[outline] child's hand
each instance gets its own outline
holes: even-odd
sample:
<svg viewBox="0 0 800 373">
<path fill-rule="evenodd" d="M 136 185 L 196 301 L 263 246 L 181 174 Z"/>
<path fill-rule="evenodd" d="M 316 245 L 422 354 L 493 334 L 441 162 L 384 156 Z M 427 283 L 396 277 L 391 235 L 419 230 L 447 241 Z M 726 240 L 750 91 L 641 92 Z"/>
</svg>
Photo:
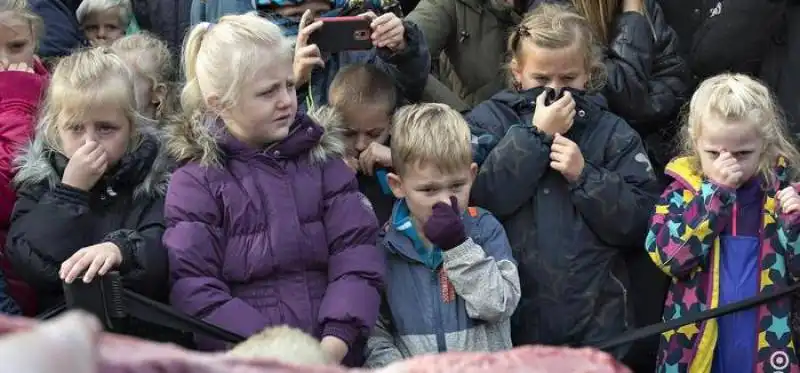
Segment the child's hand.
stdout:
<svg viewBox="0 0 800 373">
<path fill-rule="evenodd" d="M 387 13 L 378 17 L 372 11 L 359 15 L 371 21 L 371 27 L 373 32 L 371 36 L 374 46 L 379 47 L 384 47 L 388 48 L 394 52 L 401 52 L 406 49 L 407 45 L 405 38 L 405 28 L 401 19 L 393 13 Z"/>
<path fill-rule="evenodd" d="M 70 159 L 64 171 L 62 178 L 62 183 L 85 191 L 89 191 L 103 175 L 108 167 L 106 151 L 100 144 L 94 141 L 87 141 L 84 145 L 80 147 Z"/>
<path fill-rule="evenodd" d="M 722 150 L 719 155 L 712 163 L 710 170 L 706 170 L 706 174 L 709 179 L 715 183 L 722 186 L 735 189 L 741 184 L 743 175 L 742 169 L 737 160 L 729 152 Z"/>
<path fill-rule="evenodd" d="M 785 214 L 800 211 L 800 196 L 797 192 L 794 186 L 789 186 L 779 191 L 776 196 L 780 204 L 782 214 Z"/>
<path fill-rule="evenodd" d="M 25 72 L 33 74 L 34 72 L 33 67 L 25 62 L 15 63 L 9 63 L 8 59 L 3 58 L 0 62 L 0 71 L 14 71 Z"/>
<path fill-rule="evenodd" d="M 324 67 L 324 62 L 322 58 L 320 50 L 316 44 L 308 44 L 308 40 L 313 33 L 321 28 L 323 24 L 321 21 L 314 21 L 311 10 L 306 10 L 303 14 L 300 21 L 299 30 L 296 40 L 293 67 L 294 76 L 296 80 L 296 85 L 300 87 L 307 84 L 314 66 Z"/>
<path fill-rule="evenodd" d="M 578 180 L 585 166 L 585 162 L 581 152 L 577 144 L 556 132 L 551 149 L 550 157 L 551 159 L 550 167 L 559 172 L 570 182 L 574 182 Z"/>
<path fill-rule="evenodd" d="M 83 273 L 83 281 L 87 283 L 91 282 L 96 275 L 104 276 L 111 269 L 119 266 L 122 261 L 122 254 L 119 247 L 113 243 L 105 242 L 80 249 L 68 259 L 62 263 L 59 273 L 60 278 L 67 283 L 71 283 L 73 281 Z"/>
<path fill-rule="evenodd" d="M 568 90 L 562 97 L 554 102 L 548 107 L 545 102 L 548 93 L 544 92 L 536 98 L 536 106 L 532 121 L 532 125 L 544 132 L 551 135 L 558 133 L 566 133 L 572 126 L 576 112 L 576 104 L 571 94 Z"/>
<path fill-rule="evenodd" d="M 322 338 L 320 345 L 323 351 L 334 361 L 338 363 L 342 361 L 347 354 L 348 350 L 347 344 L 339 338 L 331 336 L 327 336 Z"/>
<path fill-rule="evenodd" d="M 390 148 L 376 142 L 372 142 L 359 156 L 358 163 L 359 161 L 359 169 L 364 173 L 371 176 L 374 174 L 374 170 L 377 164 L 380 167 L 392 167 L 392 161 Z"/>
<path fill-rule="evenodd" d="M 432 209 L 432 213 L 424 225 L 423 230 L 425 236 L 430 242 L 444 251 L 449 250 L 463 243 L 467 239 L 464 225 L 461 219 L 461 211 L 458 205 L 458 201 L 455 196 L 451 196 L 449 205 L 443 202 L 439 202 L 434 205 Z"/>
</svg>

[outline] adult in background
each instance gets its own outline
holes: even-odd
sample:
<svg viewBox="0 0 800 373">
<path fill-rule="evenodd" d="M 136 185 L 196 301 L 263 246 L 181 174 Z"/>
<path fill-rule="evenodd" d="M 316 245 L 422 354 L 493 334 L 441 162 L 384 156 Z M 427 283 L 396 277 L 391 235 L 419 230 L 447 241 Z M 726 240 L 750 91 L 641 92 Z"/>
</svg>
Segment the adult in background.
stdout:
<svg viewBox="0 0 800 373">
<path fill-rule="evenodd" d="M 132 0 L 132 4 L 136 20 L 141 29 L 149 31 L 167 43 L 170 50 L 173 55 L 179 55 L 181 50 L 184 36 L 186 33 L 190 24 L 190 12 L 192 0 Z"/>
<path fill-rule="evenodd" d="M 76 49 L 88 45 L 80 28 L 76 15 L 76 11 L 82 0 L 29 0 L 29 4 L 32 11 L 39 15 L 44 20 L 45 28 L 45 33 L 39 41 L 38 51 L 38 55 L 46 61 L 61 57 L 68 55 Z"/>
<path fill-rule="evenodd" d="M 697 1 L 677 0 L 661 1 L 668 22 L 678 32 L 683 46 L 682 50 L 688 61 L 693 72 L 700 80 L 727 71 L 744 73 L 759 77 L 773 90 L 787 117 L 790 131 L 796 143 L 800 130 L 800 72 L 797 68 L 800 64 L 800 0 L 703 0 Z"/>
<path fill-rule="evenodd" d="M 422 100 L 444 103 L 458 110 L 466 110 L 506 88 L 507 81 L 504 66 L 506 59 L 505 46 L 509 31 L 520 22 L 522 14 L 542 0 L 422 0 L 406 18 L 419 26 L 423 33 L 431 54 L 434 58 L 442 56 L 438 78 L 429 75 Z"/>
</svg>

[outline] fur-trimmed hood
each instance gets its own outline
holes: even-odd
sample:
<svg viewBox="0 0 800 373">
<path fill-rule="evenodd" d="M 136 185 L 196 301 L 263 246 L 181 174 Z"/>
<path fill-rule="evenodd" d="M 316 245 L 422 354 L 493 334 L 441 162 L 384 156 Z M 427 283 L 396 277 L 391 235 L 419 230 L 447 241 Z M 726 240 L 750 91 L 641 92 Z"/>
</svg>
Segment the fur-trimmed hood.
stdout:
<svg viewBox="0 0 800 373">
<path fill-rule="evenodd" d="M 245 150 L 243 145 L 229 135 L 219 120 L 211 117 L 196 116 L 195 118 L 184 118 L 169 126 L 170 131 L 167 135 L 166 146 L 171 157 L 181 164 L 188 162 L 195 162 L 205 167 L 220 166 L 225 155 L 242 151 L 259 151 L 254 149 Z M 308 153 L 313 163 L 321 163 L 331 158 L 343 157 L 345 153 L 345 145 L 341 138 L 340 117 L 331 107 L 323 106 L 308 114 L 298 112 L 286 139 L 269 146 L 266 150 L 277 150 L 286 157 L 297 156 Z M 305 132 L 297 130 L 301 128 L 306 128 Z"/>
<path fill-rule="evenodd" d="M 118 189 L 122 186 L 114 184 L 135 184 L 133 191 L 134 197 L 164 196 L 166 192 L 171 170 L 173 164 L 170 160 L 163 142 L 163 134 L 158 130 L 150 126 L 145 125 L 139 127 L 143 137 L 142 141 L 137 148 L 125 154 L 112 171 L 103 176 L 103 180 L 112 188 Z M 67 161 L 58 151 L 49 147 L 44 141 L 42 136 L 37 136 L 23 151 L 15 162 L 17 173 L 14 179 L 15 186 L 19 189 L 33 186 L 46 182 L 51 189 L 60 183 L 64 167 Z"/>
</svg>

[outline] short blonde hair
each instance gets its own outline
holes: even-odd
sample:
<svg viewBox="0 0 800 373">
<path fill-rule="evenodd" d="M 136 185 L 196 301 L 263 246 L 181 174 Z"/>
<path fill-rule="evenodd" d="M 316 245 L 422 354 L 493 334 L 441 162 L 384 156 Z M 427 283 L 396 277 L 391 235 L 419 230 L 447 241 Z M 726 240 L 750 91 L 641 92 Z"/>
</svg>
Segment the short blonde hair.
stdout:
<svg viewBox="0 0 800 373">
<path fill-rule="evenodd" d="M 133 17 L 133 10 L 130 0 L 83 0 L 76 11 L 76 18 L 81 25 L 85 22 L 86 18 L 95 13 L 113 10 L 117 10 L 119 13 L 120 24 L 123 29 L 127 27 Z"/>
<path fill-rule="evenodd" d="M 231 15 L 222 17 L 214 24 L 204 22 L 193 27 L 186 39 L 183 51 L 182 65 L 185 76 L 185 85 L 180 97 L 185 119 L 180 132 L 186 141 L 196 144 L 204 149 L 202 158 L 199 162 L 205 164 L 218 164 L 215 154 L 216 143 L 208 127 L 204 123 L 203 116 L 210 111 L 205 101 L 213 95 L 218 96 L 223 107 L 233 107 L 238 99 L 244 82 L 252 79 L 258 69 L 275 62 L 291 64 L 293 49 L 291 41 L 284 36 L 278 26 L 254 13 L 241 15 Z M 183 154 L 172 154 L 179 159 L 183 159 Z"/>
<path fill-rule="evenodd" d="M 607 72 L 603 59 L 602 50 L 603 46 L 598 42 L 587 19 L 577 13 L 573 7 L 567 4 L 551 3 L 546 2 L 539 5 L 532 11 L 527 13 L 519 25 L 512 30 L 507 43 L 507 51 L 511 59 L 509 67 L 519 62 L 521 55 L 524 41 L 530 41 L 539 48 L 556 49 L 567 48 L 577 43 L 584 58 L 584 63 L 589 79 L 587 83 L 587 91 L 599 91 L 603 86 L 607 78 Z"/>
<path fill-rule="evenodd" d="M 44 34 L 44 23 L 41 17 L 29 9 L 28 0 L 0 0 L 0 13 L 9 12 L 13 15 L 11 16 L 29 23 L 31 27 L 31 34 L 33 35 L 34 41 L 38 44 L 39 37 Z"/>
<path fill-rule="evenodd" d="M 393 118 L 393 125 L 391 137 L 391 149 L 393 168 L 398 175 L 403 176 L 408 166 L 424 163 L 433 164 L 443 172 L 455 172 L 471 165 L 472 161 L 471 134 L 469 126 L 460 113 L 446 105 L 429 103 L 404 106 L 398 109 Z"/>
<path fill-rule="evenodd" d="M 166 43 L 146 31 L 132 35 L 129 35 L 117 40 L 112 44 L 111 49 L 125 61 L 137 72 L 150 80 L 154 87 L 162 83 L 167 89 L 164 101 L 160 103 L 156 120 L 171 116 L 177 112 L 178 108 L 177 96 L 174 83 L 172 81 L 175 72 L 173 56 Z"/>
<path fill-rule="evenodd" d="M 337 73 L 330 85 L 328 98 L 329 104 L 341 111 L 353 111 L 358 110 L 364 105 L 380 105 L 386 107 L 388 116 L 398 107 L 398 94 L 392 77 L 375 66 L 368 64 L 353 64 L 344 67 Z"/>
<path fill-rule="evenodd" d="M 757 171 L 768 181 L 775 177 L 774 170 L 778 158 L 784 158 L 791 172 L 799 166 L 800 154 L 791 141 L 782 112 L 771 92 L 764 84 L 749 76 L 742 74 L 725 73 L 707 79 L 701 83 L 691 98 L 681 133 L 681 141 L 683 154 L 692 157 L 696 170 L 700 169 L 696 140 L 701 135 L 704 123 L 710 120 L 744 123 L 755 126 L 763 140 L 763 152 Z"/>
<path fill-rule="evenodd" d="M 76 52 L 60 60 L 51 77 L 41 116 L 37 126 L 37 136 L 43 136 L 43 141 L 47 148 L 63 152 L 58 132 L 59 128 L 73 125 L 84 116 L 88 110 L 99 105 L 112 105 L 122 109 L 131 126 L 132 140 L 129 144 L 129 150 L 137 147 L 141 138 L 137 125 L 140 119 L 137 113 L 133 83 L 134 79 L 132 73 L 122 60 L 105 48 L 94 48 Z"/>
</svg>

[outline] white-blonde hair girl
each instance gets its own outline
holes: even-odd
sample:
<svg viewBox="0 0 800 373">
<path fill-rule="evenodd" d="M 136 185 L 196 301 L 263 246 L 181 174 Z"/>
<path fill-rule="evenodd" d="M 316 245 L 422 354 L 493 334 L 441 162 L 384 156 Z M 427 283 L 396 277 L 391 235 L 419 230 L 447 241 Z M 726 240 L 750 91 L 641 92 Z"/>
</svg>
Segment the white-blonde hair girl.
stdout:
<svg viewBox="0 0 800 373">
<path fill-rule="evenodd" d="M 190 156 L 187 152 L 173 150 L 186 148 L 181 146 L 170 146 L 177 161 L 193 160 L 203 164 L 218 164 L 217 145 L 208 123 L 204 118 L 209 113 L 215 114 L 234 106 L 241 92 L 243 83 L 252 78 L 258 69 L 273 61 L 290 62 L 293 53 L 291 41 L 283 36 L 279 27 L 254 13 L 224 16 L 216 24 L 202 23 L 195 26 L 186 38 L 182 61 L 186 82 L 180 97 L 185 119 L 176 129 L 175 141 L 189 142 L 203 149 L 199 157 Z M 216 98 L 214 107 L 209 106 L 209 102 L 212 97 Z"/>
<path fill-rule="evenodd" d="M 9 12 L 9 15 L 13 17 L 24 21 L 30 24 L 33 37 L 36 41 L 44 32 L 44 23 L 41 17 L 32 11 L 31 11 L 27 0 L 0 0 L 0 15 L 4 15 L 1 13 Z"/>
<path fill-rule="evenodd" d="M 762 151 L 757 170 L 758 174 L 767 180 L 773 180 L 777 160 L 782 157 L 786 160 L 790 177 L 797 177 L 797 168 L 800 163 L 800 154 L 791 141 L 782 112 L 773 95 L 764 84 L 749 76 L 742 74 L 725 73 L 710 78 L 702 82 L 692 97 L 681 133 L 681 145 L 684 155 L 691 156 L 696 169 L 700 170 L 697 140 L 702 133 L 704 124 L 710 121 L 724 121 L 731 124 L 735 123 L 744 126 L 754 126 L 763 140 Z"/>
<path fill-rule="evenodd" d="M 160 120 L 168 118 L 177 113 L 178 109 L 178 99 L 175 85 L 172 81 L 175 73 L 173 56 L 166 43 L 146 31 L 137 34 L 126 36 L 114 42 L 111 47 L 113 51 L 129 64 L 135 73 L 147 79 L 151 85 L 150 97 L 158 100 L 155 109 L 155 115 L 153 119 Z"/>
<path fill-rule="evenodd" d="M 137 148 L 142 138 L 139 129 L 141 119 L 136 110 L 136 104 L 133 86 L 133 74 L 124 61 L 106 48 L 94 48 L 76 52 L 60 60 L 52 75 L 41 115 L 37 125 L 36 134 L 43 140 L 34 142 L 34 145 L 44 147 L 39 151 L 55 151 L 64 153 L 59 134 L 59 128 L 68 128 L 77 124 L 90 108 L 106 105 L 120 108 L 131 125 L 131 139 L 128 144 L 128 151 Z M 42 181 L 28 175 L 19 176 L 26 181 Z"/>
</svg>

